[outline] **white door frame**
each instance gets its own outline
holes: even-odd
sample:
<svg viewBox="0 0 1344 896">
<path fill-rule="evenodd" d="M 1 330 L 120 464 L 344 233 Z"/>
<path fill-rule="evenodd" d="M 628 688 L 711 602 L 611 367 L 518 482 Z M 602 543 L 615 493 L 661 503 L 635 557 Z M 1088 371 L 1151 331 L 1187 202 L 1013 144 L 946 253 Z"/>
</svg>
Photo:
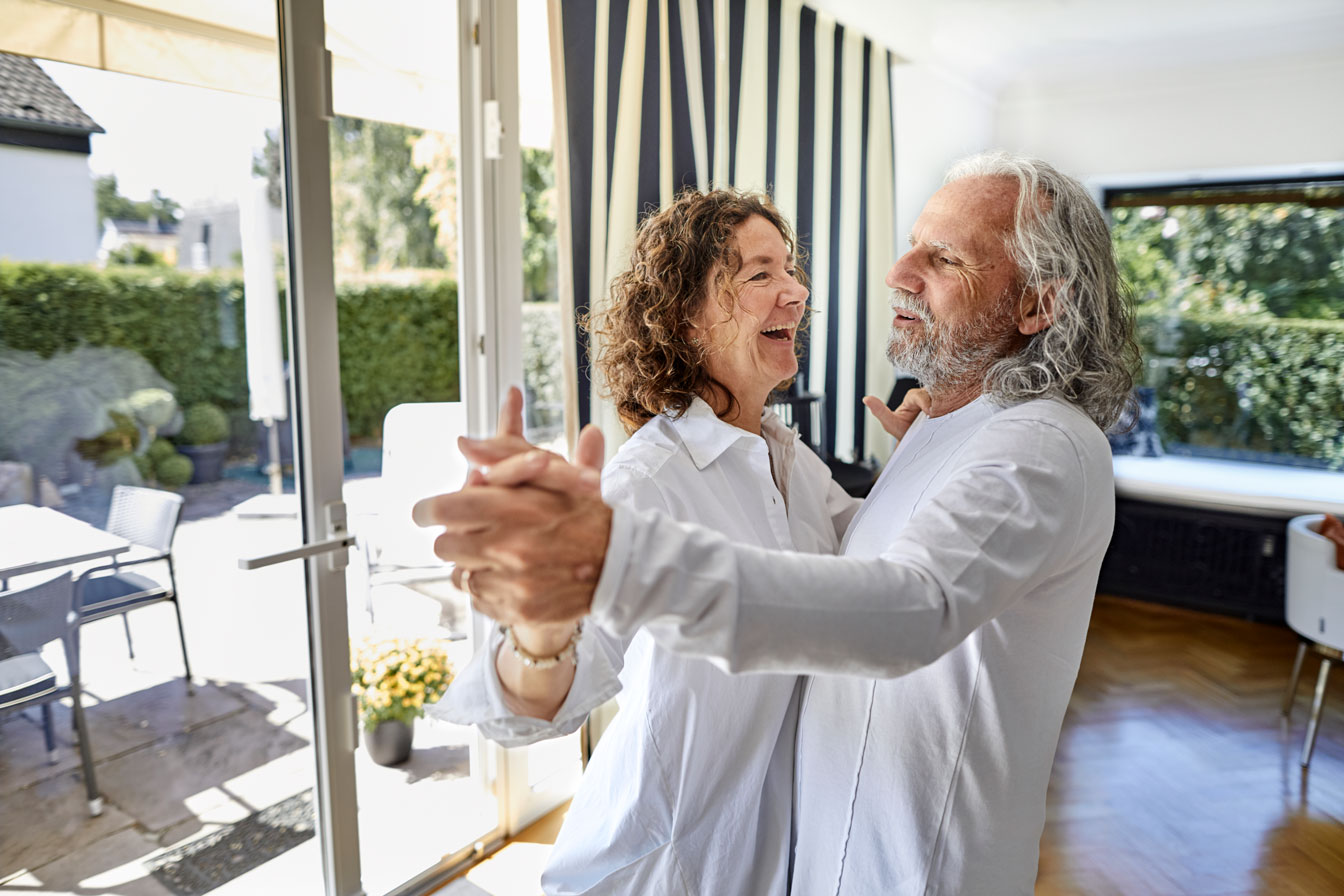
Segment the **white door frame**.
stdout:
<svg viewBox="0 0 1344 896">
<path fill-rule="evenodd" d="M 285 195 L 287 215 L 292 407 L 295 415 L 295 451 L 303 542 L 311 544 L 344 532 L 345 517 L 342 490 L 344 469 L 337 318 L 334 284 L 329 139 L 331 111 L 329 56 L 325 50 L 325 10 L 323 0 L 278 0 Z M 354 758 L 356 723 L 349 679 L 349 643 L 344 566 L 346 551 L 306 558 L 310 666 L 310 703 L 314 720 L 316 829 L 321 851 L 325 893 L 329 896 L 362 896 Z"/>
</svg>

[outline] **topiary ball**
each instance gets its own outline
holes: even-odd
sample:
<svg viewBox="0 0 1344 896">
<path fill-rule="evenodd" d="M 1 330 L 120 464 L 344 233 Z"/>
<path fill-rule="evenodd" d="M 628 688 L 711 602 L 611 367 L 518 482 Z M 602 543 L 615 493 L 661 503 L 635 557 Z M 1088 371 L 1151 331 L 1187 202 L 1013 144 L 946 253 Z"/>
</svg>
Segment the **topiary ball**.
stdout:
<svg viewBox="0 0 1344 896">
<path fill-rule="evenodd" d="M 147 456 L 152 463 L 156 464 L 177 454 L 176 448 L 169 440 L 162 438 L 156 438 L 146 451 Z"/>
<path fill-rule="evenodd" d="M 183 486 L 189 482 L 194 471 L 194 465 L 190 458 L 180 454 L 175 454 L 164 459 L 157 464 L 155 470 L 157 480 L 163 485 L 172 488 Z"/>
<path fill-rule="evenodd" d="M 206 402 L 202 402 L 191 405 L 185 410 L 183 427 L 176 436 L 177 443 L 188 445 L 203 445 L 212 444 L 227 440 L 229 433 L 229 425 L 227 415 L 216 405 Z"/>
</svg>

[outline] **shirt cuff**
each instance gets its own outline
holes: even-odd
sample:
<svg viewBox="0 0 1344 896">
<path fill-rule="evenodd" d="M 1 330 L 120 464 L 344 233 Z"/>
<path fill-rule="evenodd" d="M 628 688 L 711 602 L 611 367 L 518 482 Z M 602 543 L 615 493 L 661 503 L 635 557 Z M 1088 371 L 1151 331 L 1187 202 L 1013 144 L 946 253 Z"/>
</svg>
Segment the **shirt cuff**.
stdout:
<svg viewBox="0 0 1344 896">
<path fill-rule="evenodd" d="M 494 660 L 505 636 L 495 624 L 484 648 L 477 651 L 468 665 L 452 682 L 443 699 L 427 708 L 427 714 L 434 718 L 456 724 L 476 725 L 484 736 L 506 747 L 524 746 L 542 740 L 566 735 L 578 729 L 591 711 L 620 691 L 618 675 L 594 636 L 586 630 L 577 647 L 578 662 L 573 683 L 565 699 L 551 720 L 516 715 L 506 704 Z"/>
</svg>

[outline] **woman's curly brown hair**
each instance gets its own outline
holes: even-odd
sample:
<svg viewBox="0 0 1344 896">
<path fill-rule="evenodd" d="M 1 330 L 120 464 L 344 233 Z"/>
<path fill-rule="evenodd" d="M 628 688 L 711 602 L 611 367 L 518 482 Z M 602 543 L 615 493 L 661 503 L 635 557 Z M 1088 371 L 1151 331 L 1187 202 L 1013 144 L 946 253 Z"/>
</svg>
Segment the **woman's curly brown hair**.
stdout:
<svg viewBox="0 0 1344 896">
<path fill-rule="evenodd" d="M 679 418 L 696 398 L 717 391 L 735 405 L 731 392 L 710 375 L 705 363 L 707 346 L 695 343 L 687 336 L 695 317 L 713 295 L 717 297 L 726 322 L 731 319 L 737 294 L 732 279 L 742 265 L 734 237 L 736 227 L 754 215 L 764 218 L 778 230 L 795 261 L 796 277 L 805 284 L 793 231 L 766 195 L 727 188 L 702 192 L 692 189 L 683 191 L 671 204 L 643 219 L 637 230 L 629 268 L 613 279 L 608 303 L 582 320 L 586 330 L 601 337 L 601 346 L 593 361 L 603 379 L 603 396 L 613 402 L 627 431 L 632 432 L 662 412 Z"/>
</svg>

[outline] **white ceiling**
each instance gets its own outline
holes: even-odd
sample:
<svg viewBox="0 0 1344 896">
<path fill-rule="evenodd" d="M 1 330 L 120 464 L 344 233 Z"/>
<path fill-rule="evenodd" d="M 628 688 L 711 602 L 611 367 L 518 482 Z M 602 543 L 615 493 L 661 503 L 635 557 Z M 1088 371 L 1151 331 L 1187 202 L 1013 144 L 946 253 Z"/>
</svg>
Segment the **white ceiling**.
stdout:
<svg viewBox="0 0 1344 896">
<path fill-rule="evenodd" d="M 845 24 L 856 27 L 909 61 L 927 64 L 955 74 L 993 95 L 1015 82 L 1050 81 L 1086 74 L 1094 76 L 1157 68 L 1295 59 L 1307 55 L 1344 57 L 1344 0 L 807 0 Z"/>
</svg>

